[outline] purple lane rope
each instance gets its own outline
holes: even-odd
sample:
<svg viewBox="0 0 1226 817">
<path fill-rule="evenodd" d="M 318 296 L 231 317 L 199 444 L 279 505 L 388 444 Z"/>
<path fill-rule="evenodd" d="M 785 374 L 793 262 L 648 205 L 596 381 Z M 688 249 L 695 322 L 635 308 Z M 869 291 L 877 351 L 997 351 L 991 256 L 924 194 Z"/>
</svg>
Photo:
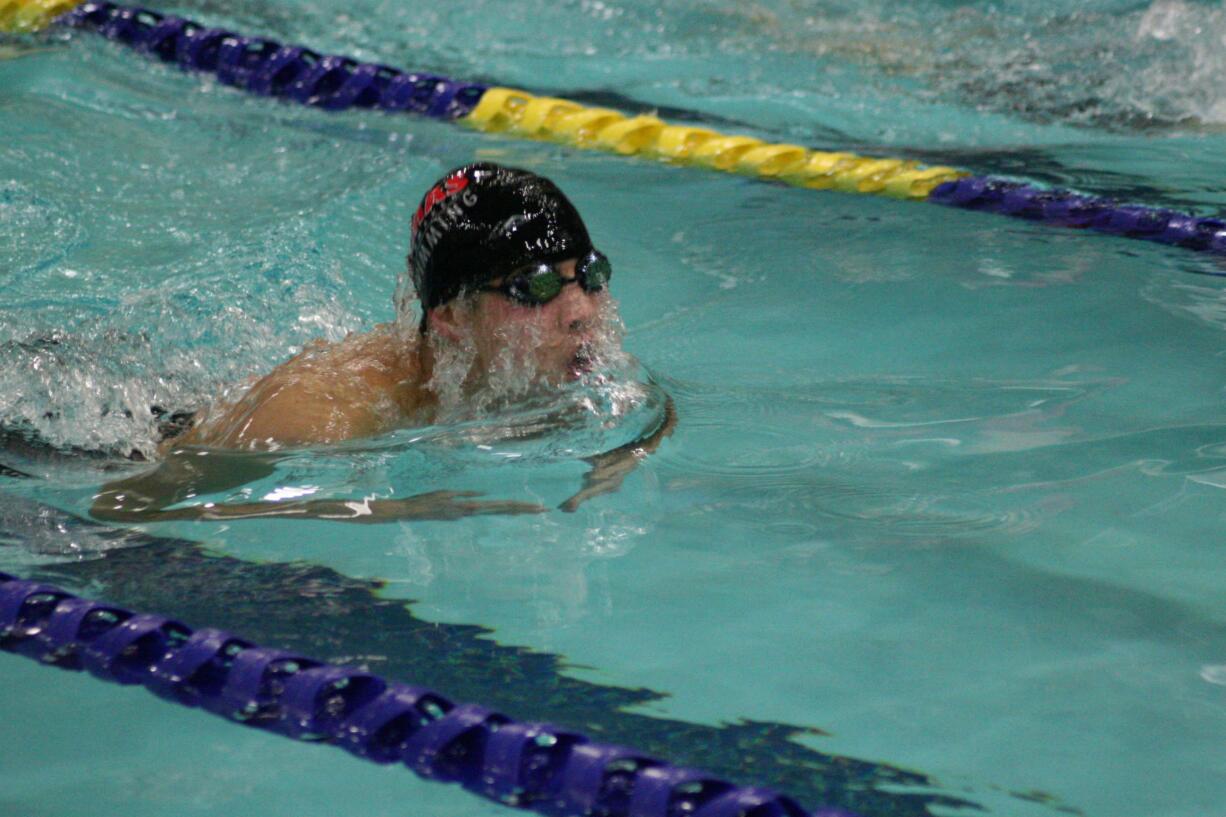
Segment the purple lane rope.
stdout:
<svg viewBox="0 0 1226 817">
<path fill-rule="evenodd" d="M 401 763 L 427 779 L 456 783 L 495 802 L 562 817 L 857 817 L 837 807 L 808 812 L 793 799 L 765 788 L 739 787 L 698 770 L 675 767 L 629 748 L 596 743 L 577 732 L 541 723 L 523 723 L 475 704 L 457 704 L 428 689 L 388 681 L 359 668 L 332 665 L 291 652 L 258 646 L 236 635 L 212 628 L 192 629 L 178 621 L 75 596 L 55 586 L 24 580 L 0 571 L 0 649 L 67 670 L 83 670 L 101 679 L 125 685 L 140 685 L 168 701 L 203 710 L 244 725 L 300 740 L 334 744 L 366 760 L 382 764 Z"/>
<path fill-rule="evenodd" d="M 967 177 L 939 185 L 930 192 L 928 201 L 958 208 L 989 212 L 1061 227 L 1084 229 L 1129 238 L 1151 241 L 1203 252 L 1226 253 L 1226 221 L 1218 217 L 1198 217 L 1176 211 L 1135 205 L 1120 204 L 1108 199 L 1083 195 L 1065 190 L 1045 189 L 1017 182 L 981 177 Z"/>
<path fill-rule="evenodd" d="M 408 72 L 381 64 L 361 63 L 345 56 L 323 54 L 304 47 L 281 44 L 271 39 L 243 36 L 223 28 L 207 28 L 193 21 L 138 7 L 121 6 L 108 2 L 86 2 L 59 18 L 60 22 L 75 27 L 95 30 L 104 36 L 188 71 L 214 74 L 220 82 L 260 95 L 274 96 L 325 109 L 374 108 L 389 112 L 405 111 L 440 119 L 456 119 L 469 113 L 487 89 L 487 85 L 458 81 L 430 73 Z"/>
</svg>

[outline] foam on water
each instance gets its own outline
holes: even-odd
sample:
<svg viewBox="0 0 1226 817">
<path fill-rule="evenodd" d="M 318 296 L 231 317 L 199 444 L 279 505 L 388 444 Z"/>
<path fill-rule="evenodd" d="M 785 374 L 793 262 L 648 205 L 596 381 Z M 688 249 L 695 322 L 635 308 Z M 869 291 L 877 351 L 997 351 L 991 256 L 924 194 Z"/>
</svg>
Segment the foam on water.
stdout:
<svg viewBox="0 0 1226 817">
<path fill-rule="evenodd" d="M 1226 93 L 1219 80 L 1226 63 L 1226 11 L 1220 6 L 1174 0 L 1156 0 L 1143 10 L 1130 5 L 1083 7 L 1071 12 L 1045 12 L 1009 3 L 995 12 L 968 7 L 952 13 L 936 27 L 936 36 L 946 56 L 933 65 L 929 79 L 936 85 L 979 107 L 1018 114 L 1037 121 L 1089 125 L 1117 130 L 1199 128 L 1226 124 Z"/>
</svg>

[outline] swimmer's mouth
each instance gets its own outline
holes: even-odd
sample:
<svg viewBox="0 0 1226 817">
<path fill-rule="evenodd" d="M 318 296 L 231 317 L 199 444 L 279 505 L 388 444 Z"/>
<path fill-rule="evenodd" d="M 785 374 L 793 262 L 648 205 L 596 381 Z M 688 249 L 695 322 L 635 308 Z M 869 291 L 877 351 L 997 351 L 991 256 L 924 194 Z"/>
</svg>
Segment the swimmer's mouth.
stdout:
<svg viewBox="0 0 1226 817">
<path fill-rule="evenodd" d="M 595 363 L 595 359 L 588 347 L 585 345 L 579 348 L 572 358 L 567 370 L 571 376 L 576 379 L 591 371 L 594 367 Z"/>
</svg>

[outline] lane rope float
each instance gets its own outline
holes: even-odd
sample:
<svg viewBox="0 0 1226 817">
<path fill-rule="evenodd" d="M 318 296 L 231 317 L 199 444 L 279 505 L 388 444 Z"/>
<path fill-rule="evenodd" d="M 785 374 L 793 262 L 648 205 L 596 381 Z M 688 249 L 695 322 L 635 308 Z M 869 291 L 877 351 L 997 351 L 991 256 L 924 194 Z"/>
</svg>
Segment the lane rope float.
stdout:
<svg viewBox="0 0 1226 817">
<path fill-rule="evenodd" d="M 880 195 L 994 213 L 1060 227 L 1080 229 L 1183 247 L 1194 251 L 1226 253 L 1226 219 L 1127 203 L 1004 179 L 977 176 L 953 167 L 925 166 L 911 159 L 864 156 L 847 152 L 813 150 L 800 145 L 770 143 L 748 135 L 725 135 L 709 128 L 670 124 L 650 114 L 634 115 L 516 89 L 458 81 L 427 72 L 410 72 L 380 64 L 363 64 L 350 58 L 236 33 L 138 7 L 70 0 L 0 0 L 0 31 L 28 32 L 56 23 L 92 30 L 189 71 L 213 73 L 220 82 L 254 92 L 337 111 L 353 107 L 412 113 L 458 122 L 480 130 L 746 175 L 807 188 Z"/>
<path fill-rule="evenodd" d="M 530 809 L 554 817 L 857 817 L 844 809 L 822 808 L 810 813 L 791 798 L 766 788 L 737 786 L 699 770 L 677 767 L 630 748 L 598 743 L 573 730 L 540 723 L 523 723 L 476 704 L 457 704 L 431 690 L 386 680 L 359 668 L 334 665 L 284 650 L 262 647 L 233 634 L 213 628 L 192 629 L 178 621 L 76 596 L 62 589 L 0 572 L 0 649 L 66 670 L 83 670 L 100 679 L 124 685 L 140 685 L 167 701 L 209 712 L 235 722 L 300 740 L 331 744 L 371 762 L 404 765 L 426 779 L 454 783 L 500 804 Z"/>
<path fill-rule="evenodd" d="M 60 17 L 78 5 L 79 0 L 0 0 L 0 32 L 23 33 L 37 31 L 47 27 Z"/>
</svg>

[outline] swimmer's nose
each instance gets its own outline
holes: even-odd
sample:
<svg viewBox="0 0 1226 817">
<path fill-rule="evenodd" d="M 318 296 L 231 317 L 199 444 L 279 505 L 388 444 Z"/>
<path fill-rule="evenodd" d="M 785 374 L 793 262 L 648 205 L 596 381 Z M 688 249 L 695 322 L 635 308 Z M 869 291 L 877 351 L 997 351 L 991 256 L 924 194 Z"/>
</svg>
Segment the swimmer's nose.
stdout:
<svg viewBox="0 0 1226 817">
<path fill-rule="evenodd" d="M 559 325 L 570 333 L 581 333 L 587 331 L 592 325 L 597 314 L 598 306 L 596 296 L 583 290 L 579 285 L 564 287 L 563 292 L 558 296 L 559 306 Z"/>
</svg>

